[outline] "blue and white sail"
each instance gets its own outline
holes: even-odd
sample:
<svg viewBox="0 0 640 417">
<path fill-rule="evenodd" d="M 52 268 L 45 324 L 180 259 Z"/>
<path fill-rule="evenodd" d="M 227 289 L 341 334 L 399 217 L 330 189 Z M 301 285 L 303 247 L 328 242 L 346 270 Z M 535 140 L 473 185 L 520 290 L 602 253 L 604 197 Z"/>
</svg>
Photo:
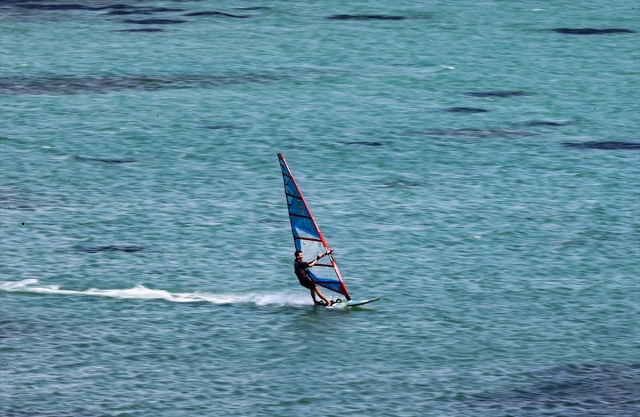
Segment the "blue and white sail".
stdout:
<svg viewBox="0 0 640 417">
<path fill-rule="evenodd" d="M 278 154 L 283 177 L 285 193 L 288 207 L 288 212 L 292 230 L 295 248 L 302 252 L 305 260 L 311 261 L 319 254 L 328 253 L 330 249 L 324 237 L 318 227 L 282 154 Z M 345 296 L 347 300 L 351 300 L 342 278 L 333 254 L 329 253 L 308 270 L 310 278 L 318 285 Z"/>
</svg>

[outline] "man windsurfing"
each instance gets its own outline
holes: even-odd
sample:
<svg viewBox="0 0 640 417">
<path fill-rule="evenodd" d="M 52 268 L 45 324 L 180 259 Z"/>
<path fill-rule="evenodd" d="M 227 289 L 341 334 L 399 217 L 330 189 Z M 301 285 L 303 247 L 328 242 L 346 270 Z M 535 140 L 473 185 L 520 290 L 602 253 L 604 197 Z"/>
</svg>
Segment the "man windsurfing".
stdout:
<svg viewBox="0 0 640 417">
<path fill-rule="evenodd" d="M 315 305 L 325 305 L 329 306 L 334 304 L 335 302 L 324 296 L 310 277 L 307 271 L 308 268 L 312 267 L 323 257 L 328 253 L 320 254 L 311 262 L 305 262 L 303 259 L 303 253 L 300 251 L 295 251 L 294 255 L 295 255 L 294 267 L 295 273 L 301 285 L 310 290 L 310 293 Z M 320 297 L 322 301 L 317 301 L 316 295 Z"/>
</svg>

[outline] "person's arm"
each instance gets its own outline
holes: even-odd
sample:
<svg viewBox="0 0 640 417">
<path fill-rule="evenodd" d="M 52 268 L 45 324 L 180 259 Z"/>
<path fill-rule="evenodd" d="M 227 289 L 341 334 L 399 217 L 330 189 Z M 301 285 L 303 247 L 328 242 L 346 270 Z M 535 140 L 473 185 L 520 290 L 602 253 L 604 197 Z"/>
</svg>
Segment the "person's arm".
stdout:
<svg viewBox="0 0 640 417">
<path fill-rule="evenodd" d="M 320 259 L 326 255 L 326 252 L 325 254 L 321 254 L 317 255 L 316 259 L 313 261 L 309 263 L 309 267 L 311 267 L 315 265 Z"/>
</svg>

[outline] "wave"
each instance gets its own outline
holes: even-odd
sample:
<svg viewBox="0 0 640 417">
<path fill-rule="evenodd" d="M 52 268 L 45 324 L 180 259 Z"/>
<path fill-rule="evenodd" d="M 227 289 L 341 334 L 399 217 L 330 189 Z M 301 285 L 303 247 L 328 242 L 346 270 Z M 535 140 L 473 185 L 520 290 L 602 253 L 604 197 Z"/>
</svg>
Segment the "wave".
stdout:
<svg viewBox="0 0 640 417">
<path fill-rule="evenodd" d="M 39 279 L 26 279 L 21 281 L 0 283 L 0 291 L 5 292 L 58 295 L 95 296 L 122 299 L 147 300 L 164 300 L 172 302 L 184 303 L 205 302 L 216 304 L 243 304 L 292 306 L 299 305 L 309 305 L 309 301 L 300 296 L 283 293 L 257 293 L 235 294 L 215 294 L 204 292 L 191 292 L 183 293 L 149 288 L 139 284 L 129 289 L 89 289 L 82 291 L 60 289 L 59 285 L 38 285 Z"/>
</svg>

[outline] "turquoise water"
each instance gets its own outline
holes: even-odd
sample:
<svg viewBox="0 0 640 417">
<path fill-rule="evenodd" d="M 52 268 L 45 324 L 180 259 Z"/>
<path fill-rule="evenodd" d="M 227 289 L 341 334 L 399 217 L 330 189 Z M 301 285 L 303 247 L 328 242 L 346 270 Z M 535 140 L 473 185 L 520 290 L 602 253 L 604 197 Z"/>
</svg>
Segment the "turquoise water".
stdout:
<svg viewBox="0 0 640 417">
<path fill-rule="evenodd" d="M 279 2 L 133 2 L 126 8 L 107 2 L 0 2 L 0 416 L 367 416 L 636 416 L 640 414 L 640 138 L 640 11 L 635 1 L 591 2 L 385 2 L 381 3 Z M 353 298 L 383 297 L 380 302 L 346 312 L 315 308 L 293 274 L 293 248 L 277 154 L 283 151 L 334 253 Z M 559 29 L 616 29 L 608 33 L 568 34 L 552 30 Z M 228 14 L 190 15 L 215 11 Z"/>
</svg>

